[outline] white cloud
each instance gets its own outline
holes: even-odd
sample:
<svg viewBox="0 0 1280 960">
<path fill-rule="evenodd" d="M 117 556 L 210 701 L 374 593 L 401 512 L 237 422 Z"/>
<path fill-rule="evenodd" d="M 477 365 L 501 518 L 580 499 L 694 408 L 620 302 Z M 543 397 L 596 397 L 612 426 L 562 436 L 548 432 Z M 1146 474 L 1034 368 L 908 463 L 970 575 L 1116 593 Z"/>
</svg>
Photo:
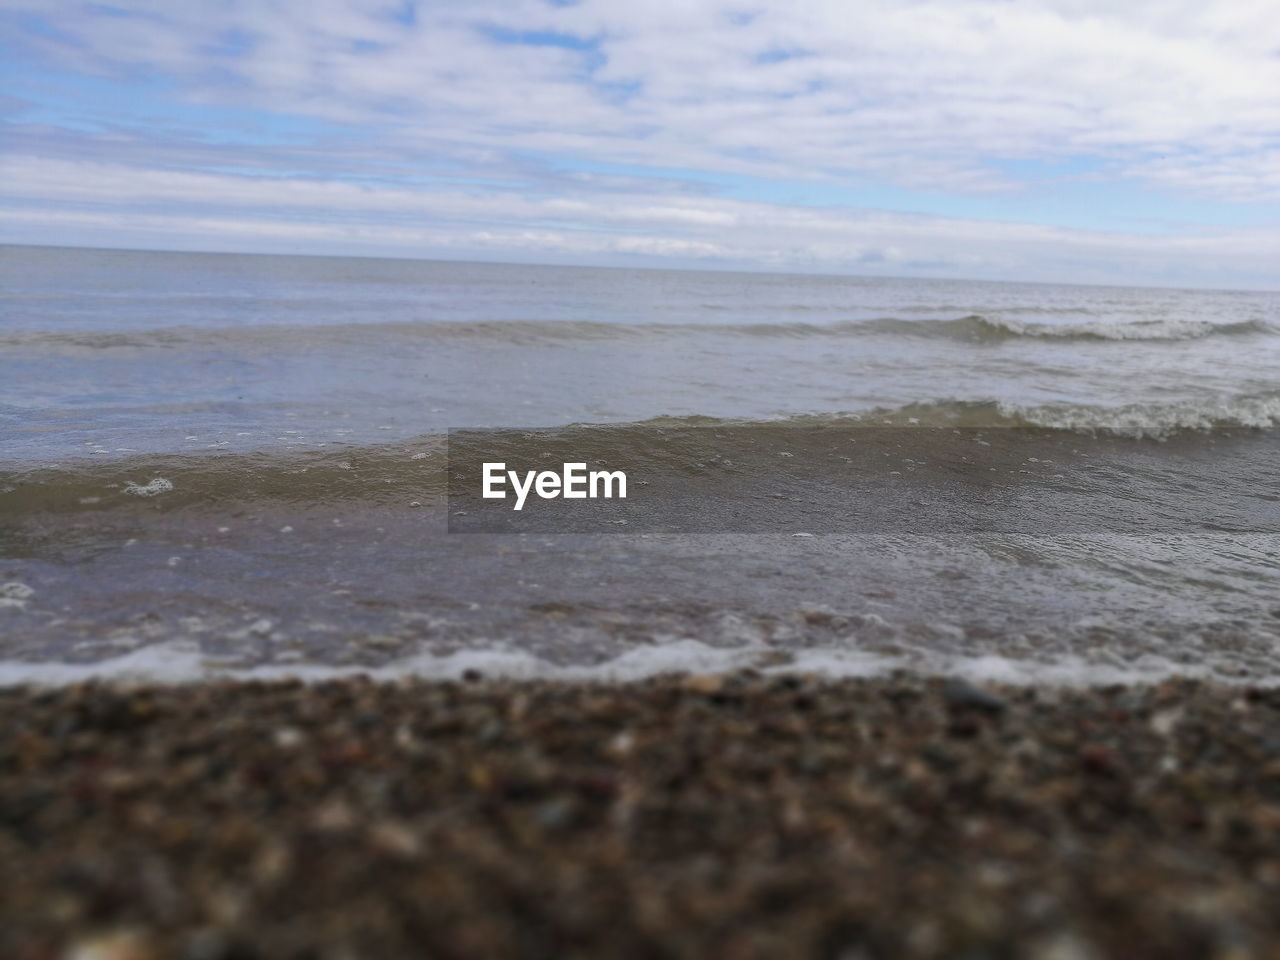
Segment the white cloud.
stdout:
<svg viewBox="0 0 1280 960">
<path fill-rule="evenodd" d="M 107 71 L 142 66 L 180 77 L 193 97 L 228 97 L 285 111 L 368 122 L 375 115 L 404 125 L 406 136 L 497 147 L 576 152 L 592 158 L 797 177 L 855 173 L 906 184 L 981 190 L 1012 186 L 986 159 L 1097 155 L 1138 176 L 1152 172 L 1146 156 L 1163 154 L 1182 185 L 1220 193 L 1220 179 L 1206 174 L 1204 157 L 1229 157 L 1248 172 L 1251 156 L 1280 131 L 1280 21 L 1273 4 L 1240 0 L 1210 2 L 1053 0 L 1015 4 L 1000 0 L 822 0 L 759 7 L 750 17 L 733 0 L 689 0 L 637 3 L 590 0 L 562 8 L 537 0 L 470 0 L 465 4 L 421 3 L 412 27 L 392 18 L 399 4 L 353 0 L 299 3 L 132 4 L 146 16 L 116 17 L 68 0 L 25 4 L 54 19 L 79 45 L 45 44 L 66 61 Z M 494 42 L 484 29 L 554 32 L 599 44 L 595 52 Z M 231 57 L 218 37 L 244 40 L 247 51 Z M 791 58 L 758 63 L 779 52 L 794 52 Z"/>
<path fill-rule="evenodd" d="M 316 165 L 337 164 L 365 181 L 313 172 L 270 178 L 201 171 L 189 141 L 150 160 L 138 124 L 82 137 L 78 149 L 0 158 L 12 218 L 40 202 L 63 215 L 94 216 L 107 206 L 132 213 L 150 231 L 167 231 L 181 208 L 248 235 L 267 228 L 327 242 L 356 237 L 399 248 L 465 242 L 476 248 L 543 249 L 823 267 L 854 264 L 920 269 L 1102 276 L 1107 258 L 1131 256 L 1127 269 L 1155 279 L 1264 275 L 1277 243 L 1270 232 L 1228 229 L 1161 237 L 727 200 L 669 180 L 529 170 L 529 157 L 559 157 L 568 167 L 621 164 L 798 181 L 891 185 L 938 194 L 984 195 L 1026 189 L 1009 164 L 1070 162 L 1064 177 L 1146 183 L 1180 196 L 1234 203 L 1280 200 L 1280 56 L 1280 22 L 1271 3 L 1252 0 L 1026 0 L 813 0 L 768 6 L 743 0 L 587 0 L 565 7 L 538 0 L 418 2 L 413 24 L 398 20 L 399 0 L 227 0 L 218 4 L 124 1 L 129 17 L 76 0 L 0 0 L 0 8 L 43 16 L 58 33 L 25 37 L 38 55 L 78 71 L 126 78 L 142 72 L 174 79 L 176 96 L 189 103 L 237 105 L 352 124 L 368 138 L 310 144 Z M 422 186 L 408 175 L 427 165 L 452 170 L 463 186 Z M 573 38 L 586 49 L 504 42 L 524 32 Z M 264 163 L 283 171 L 308 152 L 307 144 Z M 1206 256 L 1244 258 L 1236 263 L 1207 263 Z"/>
<path fill-rule="evenodd" d="M 676 205 L 667 196 L 643 194 L 641 183 L 600 203 L 523 196 L 512 192 L 477 192 L 474 187 L 378 187 L 317 180 L 147 170 L 129 165 L 0 157 L 0 181 L 23 203 L 0 207 L 0 240 L 40 239 L 40 230 L 83 237 L 114 236 L 163 245 L 243 244 L 246 249 L 374 252 L 414 256 L 503 255 L 536 261 L 575 256 L 602 263 L 616 257 L 707 263 L 726 266 L 764 265 L 780 269 L 1055 279 L 1069 272 L 1077 279 L 1094 281 L 1257 285 L 1280 258 L 1280 230 L 1230 230 L 1163 236 L 1072 230 L 1040 225 L 905 214 L 850 208 L 804 207 L 711 197 L 687 197 Z"/>
</svg>

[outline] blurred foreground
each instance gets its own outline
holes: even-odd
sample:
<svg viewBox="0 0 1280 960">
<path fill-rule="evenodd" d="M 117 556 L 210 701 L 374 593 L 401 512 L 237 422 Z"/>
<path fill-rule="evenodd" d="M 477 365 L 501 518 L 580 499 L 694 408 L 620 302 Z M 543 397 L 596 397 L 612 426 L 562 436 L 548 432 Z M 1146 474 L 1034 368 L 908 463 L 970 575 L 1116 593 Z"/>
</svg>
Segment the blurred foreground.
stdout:
<svg viewBox="0 0 1280 960">
<path fill-rule="evenodd" d="M 18 960 L 187 958 L 602 957 L 1230 957 L 1274 956 L 1280 941 L 1280 692 L 1174 682 L 1150 687 L 994 689 L 905 677 L 837 682 L 747 674 L 671 677 L 624 685 L 489 682 L 376 684 L 366 680 L 121 689 L 103 685 L 0 691 L 0 853 L 9 882 L 0 906 L 0 955 Z"/>
</svg>

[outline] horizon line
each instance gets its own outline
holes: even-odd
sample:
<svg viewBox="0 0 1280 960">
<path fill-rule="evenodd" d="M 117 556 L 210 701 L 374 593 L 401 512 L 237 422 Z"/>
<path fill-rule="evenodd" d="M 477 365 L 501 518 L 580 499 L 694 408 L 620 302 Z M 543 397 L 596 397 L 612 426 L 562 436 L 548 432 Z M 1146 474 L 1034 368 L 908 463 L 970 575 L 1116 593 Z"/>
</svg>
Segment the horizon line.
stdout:
<svg viewBox="0 0 1280 960">
<path fill-rule="evenodd" d="M 1161 290 L 1210 293 L 1280 293 L 1280 287 L 1163 286 L 1146 283 L 1114 283 L 951 276 L 928 277 L 894 274 L 848 273 L 703 265 L 695 267 L 677 265 L 634 265 L 575 263 L 515 260 L 461 258 L 354 253 L 289 252 L 254 250 L 163 249 L 127 246 L 105 246 L 94 244 L 23 243 L 0 239 L 0 247 L 49 250 L 75 250 L 95 252 L 216 256 L 276 257 L 286 258 L 376 260 L 421 263 L 449 263 L 488 266 L 536 267 L 553 269 L 626 270 L 662 272 L 736 274 L 751 276 L 816 277 L 839 280 L 875 280 L 934 283 L 1004 284 L 1036 286 L 1056 286 L 1103 289 Z"/>
</svg>

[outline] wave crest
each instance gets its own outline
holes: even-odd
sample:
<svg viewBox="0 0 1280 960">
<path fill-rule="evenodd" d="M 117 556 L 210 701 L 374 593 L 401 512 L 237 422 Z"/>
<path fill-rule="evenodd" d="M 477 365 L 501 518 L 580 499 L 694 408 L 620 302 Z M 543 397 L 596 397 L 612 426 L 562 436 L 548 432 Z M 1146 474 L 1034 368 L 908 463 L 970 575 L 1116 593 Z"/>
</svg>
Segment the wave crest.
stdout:
<svg viewBox="0 0 1280 960">
<path fill-rule="evenodd" d="M 1185 319 L 1162 319 L 1127 322 L 1040 323 L 974 314 L 951 319 L 929 320 L 888 317 L 821 323 L 785 321 L 741 324 L 725 323 L 658 323 L 630 324 L 588 320 L 436 321 L 344 323 L 302 326 L 274 325 L 235 327 L 168 327 L 149 329 L 93 331 L 48 331 L 18 330 L 0 334 L 0 347 L 87 350 L 234 347 L 276 348 L 367 342 L 370 337 L 404 341 L 479 342 L 515 345 L 552 344 L 598 341 L 630 341 L 690 337 L 821 339 L 879 336 L 950 340 L 994 344 L 1012 340 L 1178 342 L 1216 336 L 1238 336 L 1277 333 L 1275 326 L 1259 320 L 1224 323 Z"/>
<path fill-rule="evenodd" d="M 1280 425 L 1280 391 L 1165 404 L 1135 404 L 1111 406 L 1066 403 L 1033 405 L 995 399 L 979 400 L 941 399 L 915 402 L 896 407 L 828 414 L 803 414 L 771 422 L 779 426 L 790 424 L 807 426 L 864 424 L 869 427 L 880 426 L 938 428 L 1035 428 L 1053 431 L 1144 439 L 1166 440 L 1177 434 L 1190 434 L 1239 429 L 1267 429 Z M 745 425 L 746 421 L 694 416 L 654 418 L 646 425 L 692 426 Z"/>
<path fill-rule="evenodd" d="M 867 329 L 882 333 L 929 338 L 937 337 L 980 342 L 997 342 L 1021 338 L 1068 341 L 1181 341 L 1200 339 L 1212 336 L 1235 336 L 1276 332 L 1272 326 L 1262 321 L 1253 320 L 1228 323 L 1183 319 L 1160 319 L 1119 323 L 1102 321 L 1064 324 L 1037 323 L 1007 318 L 993 318 L 975 314 L 951 320 L 927 321 L 887 318 L 862 324 Z"/>
</svg>

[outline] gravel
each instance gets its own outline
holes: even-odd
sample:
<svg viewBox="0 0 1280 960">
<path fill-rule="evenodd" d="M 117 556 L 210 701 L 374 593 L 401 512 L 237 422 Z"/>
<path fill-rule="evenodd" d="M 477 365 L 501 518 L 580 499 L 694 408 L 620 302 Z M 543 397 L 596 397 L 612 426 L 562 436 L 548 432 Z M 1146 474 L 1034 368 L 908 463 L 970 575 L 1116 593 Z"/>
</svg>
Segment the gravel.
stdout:
<svg viewBox="0 0 1280 960">
<path fill-rule="evenodd" d="M 620 685 L 493 681 L 374 683 L 369 680 L 0 690 L 0 864 L 0 957 L 18 960 L 200 960 L 396 958 L 1002 958 L 1057 960 L 1280 957 L 1280 692 L 1189 683 L 1084 689 L 985 687 L 905 676 L 843 681 L 750 674 L 673 677 Z"/>
</svg>

